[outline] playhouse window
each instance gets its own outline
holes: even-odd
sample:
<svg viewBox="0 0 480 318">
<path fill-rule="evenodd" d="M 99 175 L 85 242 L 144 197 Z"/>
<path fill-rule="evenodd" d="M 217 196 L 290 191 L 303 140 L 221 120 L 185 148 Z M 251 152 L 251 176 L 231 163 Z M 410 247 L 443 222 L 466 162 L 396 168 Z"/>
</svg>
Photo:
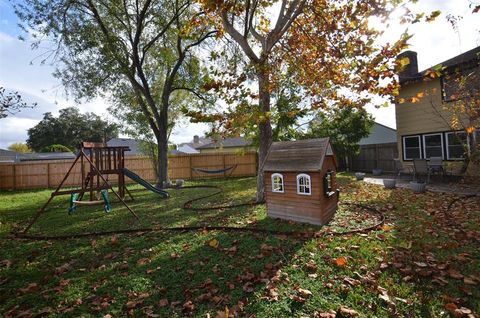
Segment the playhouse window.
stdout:
<svg viewBox="0 0 480 318">
<path fill-rule="evenodd" d="M 325 175 L 324 178 L 324 193 L 327 198 L 333 196 L 335 193 L 335 191 L 333 191 L 333 181 L 334 173 L 332 170 L 328 170 Z"/>
<path fill-rule="evenodd" d="M 303 195 L 311 195 L 311 180 L 309 175 L 305 174 L 301 174 L 297 175 L 297 193 Z"/>
<path fill-rule="evenodd" d="M 278 173 L 274 173 L 271 177 L 272 183 L 272 192 L 278 192 L 282 193 L 284 192 L 284 188 L 283 175 L 282 175 Z"/>
</svg>

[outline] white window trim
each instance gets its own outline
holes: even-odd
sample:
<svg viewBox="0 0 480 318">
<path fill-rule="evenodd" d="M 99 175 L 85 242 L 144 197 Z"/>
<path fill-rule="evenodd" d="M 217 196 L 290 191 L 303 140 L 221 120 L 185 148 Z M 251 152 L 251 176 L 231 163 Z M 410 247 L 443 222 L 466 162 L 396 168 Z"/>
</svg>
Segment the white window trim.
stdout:
<svg viewBox="0 0 480 318">
<path fill-rule="evenodd" d="M 410 136 L 403 136 L 402 138 L 403 156 L 403 160 L 412 160 L 415 158 L 407 158 L 406 155 L 406 146 L 405 139 L 408 138 L 412 138 L 416 137 L 418 140 L 419 146 L 418 146 L 420 157 L 421 158 L 423 158 L 423 154 L 421 140 L 421 135 L 412 135 Z"/>
<path fill-rule="evenodd" d="M 272 191 L 272 192 L 279 193 L 284 193 L 284 178 L 282 174 L 278 173 L 275 173 L 271 175 Z M 280 191 L 275 189 L 274 184 L 275 186 L 274 181 L 275 177 L 279 177 L 281 178 L 281 182 L 282 190 Z"/>
<path fill-rule="evenodd" d="M 453 131 L 451 132 L 447 132 L 445 133 L 447 157 L 447 160 L 463 160 L 466 158 L 456 158 L 450 157 L 449 148 L 449 140 L 448 136 L 452 134 L 465 134 L 467 138 L 467 147 L 469 146 L 468 139 L 469 137 L 467 133 L 463 131 L 459 131 L 455 132 Z"/>
<path fill-rule="evenodd" d="M 309 195 L 309 197 L 312 193 L 312 188 L 311 177 L 307 174 L 301 173 L 303 174 L 298 174 L 296 178 L 297 188 L 297 194 L 302 195 Z M 300 188 L 299 179 L 305 177 L 308 183 L 309 193 L 306 193 L 300 192 Z"/>
<path fill-rule="evenodd" d="M 426 147 L 425 137 L 439 135 L 441 138 L 441 150 L 442 154 L 441 156 L 443 160 L 445 158 L 444 151 L 444 146 L 443 133 L 432 133 L 430 134 L 426 134 L 422 135 L 423 147 L 423 158 L 428 159 L 427 156 L 426 151 L 427 145 Z"/>
</svg>

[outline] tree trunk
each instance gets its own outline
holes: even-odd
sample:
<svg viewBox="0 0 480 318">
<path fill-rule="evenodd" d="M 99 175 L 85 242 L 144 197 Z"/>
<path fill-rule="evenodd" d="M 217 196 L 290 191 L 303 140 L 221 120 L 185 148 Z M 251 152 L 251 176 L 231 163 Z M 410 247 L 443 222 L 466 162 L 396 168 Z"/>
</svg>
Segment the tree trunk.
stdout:
<svg viewBox="0 0 480 318">
<path fill-rule="evenodd" d="M 267 115 L 259 124 L 259 144 L 257 182 L 257 196 L 256 198 L 257 202 L 265 202 L 265 192 L 263 168 L 267 153 L 272 141 L 272 129 L 270 119 Z M 258 69 L 257 74 L 259 86 L 259 106 L 264 115 L 270 111 L 270 101 L 269 78 L 267 73 Z"/>
<path fill-rule="evenodd" d="M 160 114 L 160 118 L 162 122 L 160 126 L 160 132 L 158 137 L 157 135 L 157 148 L 158 154 L 157 159 L 158 157 L 157 168 L 157 185 L 156 183 L 157 188 L 163 188 L 167 186 L 168 174 L 168 135 L 167 120 L 168 120 L 166 111 L 162 111 Z"/>
</svg>

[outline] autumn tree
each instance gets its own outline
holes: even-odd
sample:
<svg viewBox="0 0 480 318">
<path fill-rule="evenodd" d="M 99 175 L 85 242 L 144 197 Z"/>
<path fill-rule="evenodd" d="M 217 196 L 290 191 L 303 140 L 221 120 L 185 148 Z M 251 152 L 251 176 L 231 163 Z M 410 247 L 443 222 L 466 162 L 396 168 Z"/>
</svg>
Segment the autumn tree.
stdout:
<svg viewBox="0 0 480 318">
<path fill-rule="evenodd" d="M 425 71 L 422 81 L 438 81 L 442 87 L 441 88 L 435 87 L 415 92 L 413 96 L 405 96 L 396 100 L 400 105 L 406 102 L 414 104 L 421 101 L 425 103 L 430 104 L 432 113 L 442 120 L 454 133 L 447 136 L 449 145 L 459 145 L 451 149 L 453 158 L 465 158 L 464 164 L 462 170 L 467 171 L 470 162 L 478 166 L 480 162 L 480 72 L 480 56 L 473 56 L 470 61 L 456 66 L 444 66 L 440 64 Z M 441 98 L 437 98 L 440 94 Z"/>
<path fill-rule="evenodd" d="M 4 87 L 0 87 L 0 119 L 19 112 L 23 109 L 28 108 L 32 108 L 38 105 L 36 103 L 29 103 L 24 100 L 21 95 L 18 91 L 7 91 Z"/>
<path fill-rule="evenodd" d="M 126 104 L 126 106 L 138 107 L 156 139 L 159 157 L 157 186 L 161 187 L 167 178 L 167 164 L 169 113 L 172 93 L 181 90 L 196 94 L 195 86 L 191 86 L 190 75 L 191 67 L 197 60 L 194 52 L 197 47 L 216 33 L 209 25 L 201 22 L 202 14 L 198 6 L 188 0 L 167 1 L 163 0 L 120 1 L 77 0 L 27 0 L 16 4 L 16 11 L 25 28 L 34 31 L 33 35 L 55 41 L 56 46 L 52 53 L 52 57 L 59 62 L 56 76 L 62 79 L 63 85 L 78 98 L 91 98 L 95 96 L 109 97 L 127 89 L 135 99 L 135 104 Z"/>
<path fill-rule="evenodd" d="M 330 137 L 333 148 L 337 157 L 342 158 L 347 158 L 358 154 L 360 149 L 359 143 L 361 139 L 369 136 L 374 123 L 373 117 L 364 108 L 344 107 L 339 108 L 333 108 L 326 110 L 320 111 L 313 120 L 309 123 L 307 131 L 303 134 L 302 138 L 309 138 Z"/>
<path fill-rule="evenodd" d="M 26 143 L 14 143 L 8 146 L 8 150 L 20 153 L 30 153 L 32 152 L 32 148 L 31 150 Z"/>
<path fill-rule="evenodd" d="M 236 48 L 241 51 L 246 62 L 240 68 L 236 59 L 231 59 L 228 70 L 216 73 L 208 88 L 219 90 L 225 89 L 240 97 L 240 101 L 226 100 L 228 105 L 223 113 L 190 112 L 190 115 L 198 120 L 219 121 L 226 131 L 257 129 L 259 139 L 259 166 L 257 182 L 257 201 L 264 201 L 264 190 L 262 166 L 273 137 L 273 128 L 277 124 L 272 116 L 275 112 L 273 93 L 287 76 L 302 86 L 303 104 L 288 115 L 292 118 L 298 115 L 305 116 L 305 111 L 314 113 L 320 109 L 328 107 L 362 107 L 371 101 L 373 96 L 389 97 L 398 92 L 398 85 L 395 80 L 396 56 L 407 44 L 408 36 L 404 36 L 394 43 L 380 44 L 376 42 L 383 32 L 372 27 L 372 21 L 387 21 L 389 14 L 402 2 L 395 0 L 388 1 L 380 0 L 352 1 L 315 0 L 271 1 L 255 0 L 233 1 L 215 1 L 203 0 L 203 5 L 210 18 L 227 38 L 226 46 L 234 53 Z M 439 12 L 427 16 L 407 12 L 403 21 L 409 23 L 419 21 L 423 18 L 433 19 Z M 253 82 L 258 86 L 252 90 Z"/>
</svg>

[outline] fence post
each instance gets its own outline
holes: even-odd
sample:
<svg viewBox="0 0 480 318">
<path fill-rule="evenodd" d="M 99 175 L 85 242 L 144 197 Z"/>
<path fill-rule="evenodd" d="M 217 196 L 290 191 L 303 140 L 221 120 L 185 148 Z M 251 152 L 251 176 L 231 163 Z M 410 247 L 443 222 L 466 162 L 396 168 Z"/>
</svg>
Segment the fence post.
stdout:
<svg viewBox="0 0 480 318">
<path fill-rule="evenodd" d="M 16 163 L 13 163 L 13 190 L 16 190 L 16 183 L 17 185 L 16 178 Z"/>
<path fill-rule="evenodd" d="M 194 179 L 193 178 L 192 167 L 192 155 L 190 154 L 188 154 L 189 162 L 189 167 L 188 165 L 190 180 Z"/>
<path fill-rule="evenodd" d="M 224 153 L 222 154 L 222 158 L 223 168 L 221 169 L 225 170 L 225 159 L 226 153 Z M 226 171 L 223 171 L 223 177 L 227 176 L 226 175 Z"/>
<path fill-rule="evenodd" d="M 47 188 L 50 188 L 50 163 L 47 163 Z"/>
</svg>

